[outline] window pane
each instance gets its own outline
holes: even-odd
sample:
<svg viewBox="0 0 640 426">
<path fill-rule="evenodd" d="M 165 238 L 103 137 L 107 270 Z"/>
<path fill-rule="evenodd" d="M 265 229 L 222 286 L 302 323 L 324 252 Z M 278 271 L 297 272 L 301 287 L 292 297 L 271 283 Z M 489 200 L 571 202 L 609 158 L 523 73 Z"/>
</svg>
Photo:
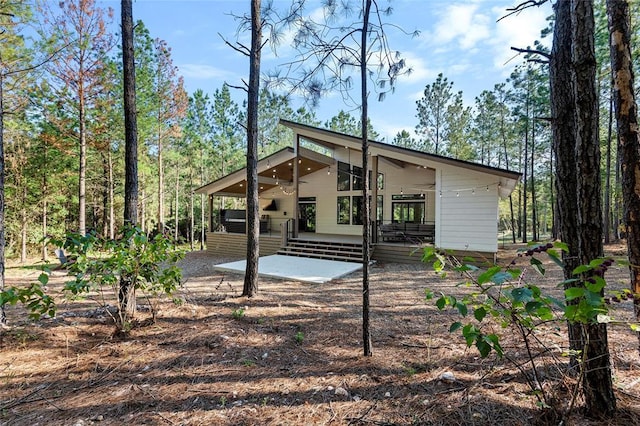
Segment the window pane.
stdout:
<svg viewBox="0 0 640 426">
<path fill-rule="evenodd" d="M 341 162 L 338 162 L 337 185 L 337 191 L 346 191 L 350 190 L 350 181 L 349 164 Z"/>
<path fill-rule="evenodd" d="M 384 197 L 382 195 L 378 195 L 377 198 L 377 210 L 376 219 L 379 221 L 383 221 L 383 211 L 384 213 L 383 206 L 383 201 Z"/>
<path fill-rule="evenodd" d="M 349 224 L 350 214 L 350 196 L 338 196 L 337 199 L 337 224 Z"/>
<path fill-rule="evenodd" d="M 384 188 L 384 174 L 380 173 L 378 173 L 377 180 L 378 190 L 383 190 Z"/>
<path fill-rule="evenodd" d="M 363 196 L 354 196 L 353 199 L 352 220 L 351 223 L 354 225 L 363 225 Z"/>
<path fill-rule="evenodd" d="M 353 190 L 363 190 L 362 168 L 357 166 L 353 166 L 352 171 L 353 186 L 352 187 Z"/>
</svg>

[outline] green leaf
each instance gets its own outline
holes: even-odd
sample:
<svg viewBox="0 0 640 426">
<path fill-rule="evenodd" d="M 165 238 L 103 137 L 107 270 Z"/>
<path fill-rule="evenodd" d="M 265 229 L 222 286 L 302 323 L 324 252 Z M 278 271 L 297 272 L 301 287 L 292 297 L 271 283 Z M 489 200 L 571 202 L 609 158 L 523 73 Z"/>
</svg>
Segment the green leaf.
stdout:
<svg viewBox="0 0 640 426">
<path fill-rule="evenodd" d="M 572 273 L 573 275 L 577 275 L 591 270 L 593 269 L 590 266 L 586 265 L 580 265 L 574 269 Z"/>
<path fill-rule="evenodd" d="M 486 309 L 482 306 L 474 310 L 474 316 L 477 321 L 480 322 L 486 317 L 487 313 Z"/>
<path fill-rule="evenodd" d="M 460 322 L 455 322 L 453 323 L 452 323 L 449 329 L 449 332 L 454 332 L 461 328 L 462 327 L 462 323 Z"/>
<path fill-rule="evenodd" d="M 580 297 L 584 296 L 586 290 L 582 287 L 570 287 L 565 290 L 565 296 L 566 300 L 573 300 Z"/>
<path fill-rule="evenodd" d="M 41 273 L 38 278 L 38 281 L 44 286 L 46 286 L 49 280 L 49 275 L 45 273 Z"/>
<path fill-rule="evenodd" d="M 461 302 L 457 302 L 455 305 L 459 312 L 462 316 L 466 316 L 468 312 L 468 308 L 467 305 Z"/>
<path fill-rule="evenodd" d="M 634 324 L 630 324 L 631 331 L 632 330 L 636 332 L 640 332 L 640 324 L 636 323 L 632 323 Z"/>
<path fill-rule="evenodd" d="M 585 288 L 591 292 L 596 293 L 600 293 L 603 288 L 605 287 L 606 283 L 606 281 L 601 277 L 594 277 L 596 282 L 595 283 L 585 282 Z"/>
<path fill-rule="evenodd" d="M 484 340 L 491 345 L 494 350 L 495 350 L 498 357 L 502 358 L 503 356 L 503 350 L 501 346 L 499 341 L 499 337 L 495 334 L 491 334 L 484 337 Z"/>
<path fill-rule="evenodd" d="M 529 288 L 523 287 L 516 287 L 518 288 L 514 288 L 511 292 L 512 298 L 513 296 L 514 301 L 519 302 L 525 302 L 531 299 L 533 294 L 533 293 Z"/>
<path fill-rule="evenodd" d="M 561 257 L 557 252 L 556 250 L 552 249 L 548 249 L 547 252 L 548 257 L 559 267 L 564 269 L 564 264 L 562 261 Z"/>
<path fill-rule="evenodd" d="M 501 268 L 498 266 L 494 266 L 489 269 L 483 273 L 479 275 L 477 280 L 479 284 L 484 284 L 490 282 L 492 282 L 493 276 L 500 272 Z"/>
<path fill-rule="evenodd" d="M 502 271 L 493 275 L 490 280 L 492 282 L 499 285 L 504 283 L 507 282 L 513 278 L 512 272 L 508 272 Z"/>
<path fill-rule="evenodd" d="M 541 261 L 534 257 L 532 257 L 530 261 L 531 265 L 542 275 L 544 276 L 545 272 L 546 272 Z"/>
<path fill-rule="evenodd" d="M 486 358 L 490 353 L 491 349 L 491 347 L 488 343 L 481 339 L 476 340 L 476 346 L 479 351 L 482 358 Z"/>
<path fill-rule="evenodd" d="M 430 290 L 426 289 L 425 292 L 425 299 L 427 300 L 431 300 L 434 296 L 434 292 Z"/>
<path fill-rule="evenodd" d="M 443 310 L 445 308 L 446 304 L 446 298 L 443 296 L 436 301 L 436 305 L 439 310 Z"/>
<path fill-rule="evenodd" d="M 554 243 L 554 247 L 556 247 L 560 249 L 564 252 L 569 252 L 569 249 L 567 244 L 563 242 L 557 241 L 555 242 Z"/>
</svg>

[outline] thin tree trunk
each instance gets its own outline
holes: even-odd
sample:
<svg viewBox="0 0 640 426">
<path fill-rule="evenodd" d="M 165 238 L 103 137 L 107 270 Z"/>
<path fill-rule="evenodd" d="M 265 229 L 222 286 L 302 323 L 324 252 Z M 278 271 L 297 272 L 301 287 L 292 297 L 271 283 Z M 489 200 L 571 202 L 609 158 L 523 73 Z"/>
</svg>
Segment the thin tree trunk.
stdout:
<svg viewBox="0 0 640 426">
<path fill-rule="evenodd" d="M 529 129 L 529 96 L 527 93 L 526 104 L 526 112 L 524 148 L 524 163 L 523 180 L 522 191 L 523 195 L 522 200 L 522 242 L 527 244 L 528 240 L 527 236 L 528 214 L 527 198 L 528 176 L 528 167 Z"/>
<path fill-rule="evenodd" d="M 123 70 L 124 114 L 125 136 L 125 186 L 124 221 L 125 227 L 138 225 L 138 170 L 137 166 L 138 160 L 137 130 L 136 95 L 133 32 L 132 0 L 121 0 L 121 10 Z M 133 277 L 121 275 L 118 299 L 121 311 L 127 314 L 132 318 L 135 316 L 136 308 L 135 286 L 133 282 Z"/>
<path fill-rule="evenodd" d="M 4 75 L 0 72 L 0 292 L 4 291 L 5 287 L 5 245 L 6 241 L 5 232 L 5 168 L 4 143 L 4 112 L 3 93 Z M 7 324 L 7 321 L 4 304 L 0 304 L 0 333 L 3 326 Z"/>
<path fill-rule="evenodd" d="M 157 228 L 158 232 L 162 234 L 164 231 L 164 180 L 163 157 L 163 147 L 161 135 L 160 120 L 160 111 L 158 114 L 158 150 L 158 201 L 157 224 Z"/>
<path fill-rule="evenodd" d="M 189 218 L 189 234 L 190 250 L 193 251 L 194 249 L 194 205 L 193 176 L 193 172 L 190 168 L 190 200 L 189 207 L 190 211 Z"/>
<path fill-rule="evenodd" d="M 28 228 L 27 219 L 27 212 L 25 208 L 23 208 L 20 215 L 21 219 L 20 229 L 21 241 L 21 253 L 20 260 L 22 264 L 25 264 L 27 260 L 27 232 Z M 23 206 L 26 206 L 26 186 L 23 185 L 23 189 L 22 200 Z"/>
<path fill-rule="evenodd" d="M 532 237 L 533 241 L 539 240 L 538 219 L 538 214 L 536 204 L 536 199 L 535 182 L 534 171 L 535 149 L 535 130 L 536 124 L 534 120 L 532 123 L 531 147 L 531 151 L 530 170 L 531 175 L 530 179 L 531 193 L 532 229 Z"/>
<path fill-rule="evenodd" d="M 204 194 L 200 194 L 200 201 L 201 213 L 200 222 L 201 226 L 200 233 L 200 250 L 204 250 L 205 232 L 205 201 Z"/>
<path fill-rule="evenodd" d="M 247 108 L 247 162 L 246 166 L 247 176 L 247 186 L 246 190 L 247 208 L 246 212 L 247 236 L 246 268 L 242 296 L 253 297 L 258 292 L 259 236 L 259 210 L 257 164 L 258 160 L 258 108 L 260 77 L 260 70 L 262 35 L 262 24 L 260 12 L 261 0 L 251 0 L 251 46 L 249 59 L 250 63 Z"/>
<path fill-rule="evenodd" d="M 369 276 L 371 211 L 370 210 L 371 203 L 369 199 L 369 184 L 368 161 L 369 148 L 368 135 L 368 104 L 367 81 L 368 77 L 367 70 L 367 42 L 369 34 L 369 18 L 372 2 L 372 0 L 366 0 L 363 15 L 363 24 L 361 36 L 360 57 L 361 85 L 361 96 L 362 108 L 361 112 L 362 154 L 362 169 L 363 195 L 363 274 L 362 285 L 363 307 L 363 352 L 364 356 L 372 356 L 372 347 L 370 325 L 370 299 Z"/>
<path fill-rule="evenodd" d="M 108 157 L 108 171 L 109 189 L 108 187 L 109 198 L 108 202 L 109 208 L 109 227 L 108 232 L 109 238 L 113 240 L 115 237 L 115 218 L 114 195 L 114 190 L 113 167 L 113 160 L 111 152 L 111 148 L 109 146 Z"/>
<path fill-rule="evenodd" d="M 48 188 L 48 181 L 47 177 L 46 166 L 41 170 L 43 170 L 42 179 L 42 212 L 42 260 L 46 262 L 48 260 L 47 243 L 47 210 L 48 206 L 47 202 Z M 42 149 L 43 153 L 44 164 L 47 165 L 47 155 L 48 151 L 46 146 L 47 145 L 43 143 Z"/>
<path fill-rule="evenodd" d="M 84 92 L 81 82 L 78 92 L 79 96 L 79 116 L 78 114 L 79 137 L 79 193 L 78 191 L 79 201 L 78 232 L 82 235 L 86 235 L 86 154 L 86 134 L 85 111 L 85 105 Z M 82 67 L 81 65 L 80 75 L 83 75 Z"/>
<path fill-rule="evenodd" d="M 179 231 L 179 182 L 180 168 L 178 164 L 176 164 L 176 170 L 175 193 L 175 200 L 174 223 L 174 238 L 176 242 L 178 241 Z"/>
<path fill-rule="evenodd" d="M 509 158 L 508 154 L 506 133 L 505 126 L 504 113 L 501 113 L 500 118 L 500 128 L 502 143 L 504 154 L 505 167 L 509 170 Z M 512 193 L 510 193 L 509 198 L 510 218 L 512 233 L 512 241 L 515 245 L 516 241 L 516 221 L 514 211 Z"/>
</svg>

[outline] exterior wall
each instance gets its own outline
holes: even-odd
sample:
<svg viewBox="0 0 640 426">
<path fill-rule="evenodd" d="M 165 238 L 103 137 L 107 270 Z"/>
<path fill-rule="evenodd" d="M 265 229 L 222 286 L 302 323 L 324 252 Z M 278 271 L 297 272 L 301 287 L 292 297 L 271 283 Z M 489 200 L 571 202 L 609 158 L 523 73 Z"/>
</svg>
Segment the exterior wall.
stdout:
<svg viewBox="0 0 640 426">
<path fill-rule="evenodd" d="M 316 197 L 316 232 L 321 233 L 347 235 L 362 235 L 362 225 L 346 225 L 337 223 L 337 196 L 360 196 L 362 191 L 337 191 L 337 164 L 331 167 L 331 174 L 327 174 L 326 169 L 303 177 L 299 187 L 301 197 Z M 381 160 L 378 167 L 378 172 L 384 174 L 384 188 L 378 191 L 378 195 L 383 196 L 383 221 L 387 222 L 392 220 L 392 195 L 407 194 L 413 193 L 417 194 L 424 193 L 426 206 L 425 221 L 435 221 L 435 170 L 414 166 L 408 166 L 401 168 Z M 337 160 L 345 162 L 351 161 L 351 165 L 360 166 L 361 162 L 360 152 L 348 155 L 345 148 L 336 150 L 335 156 Z"/>
<path fill-rule="evenodd" d="M 439 177 L 436 192 L 436 221 L 438 225 L 436 228 L 435 245 L 441 248 L 463 251 L 497 252 L 498 216 L 498 185 L 497 180 L 494 176 L 453 167 L 444 167 L 438 171 Z"/>
<path fill-rule="evenodd" d="M 260 215 L 269 215 L 269 222 L 270 234 L 280 234 L 282 224 L 288 220 L 293 218 L 295 213 L 294 204 L 295 197 L 292 195 L 286 195 L 278 188 L 274 188 L 261 194 L 259 205 L 261 206 L 260 211 Z M 271 203 L 271 200 L 275 200 L 278 210 L 274 211 L 264 211 L 263 209 Z"/>
</svg>

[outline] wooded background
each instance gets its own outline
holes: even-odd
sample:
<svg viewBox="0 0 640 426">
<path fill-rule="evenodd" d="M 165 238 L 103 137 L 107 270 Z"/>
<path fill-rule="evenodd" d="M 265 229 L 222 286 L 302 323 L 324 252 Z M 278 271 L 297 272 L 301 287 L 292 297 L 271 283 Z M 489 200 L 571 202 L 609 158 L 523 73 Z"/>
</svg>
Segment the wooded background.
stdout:
<svg viewBox="0 0 640 426">
<path fill-rule="evenodd" d="M 4 2 L 0 2 L 0 83 L 2 87 L 6 183 L 6 217 L 7 255 L 24 259 L 30 255 L 47 256 L 41 240 L 47 235 L 60 237 L 70 230 L 90 230 L 113 239 L 122 225 L 124 194 L 124 139 L 122 103 L 122 69 L 118 34 L 111 33 L 114 11 L 97 7 L 94 1 L 70 2 Z M 206 199 L 193 194 L 194 189 L 244 166 L 246 149 L 246 103 L 234 101 L 234 87 L 225 85 L 211 93 L 186 93 L 179 70 L 172 62 L 171 47 L 148 31 L 140 20 L 135 26 L 135 48 L 139 154 L 139 222 L 145 231 L 162 230 L 197 246 L 204 236 Z M 500 227 L 504 241 L 527 241 L 554 235 L 554 192 L 550 121 L 548 65 L 539 55 L 523 54 L 509 79 L 483 92 L 468 106 L 453 82 L 441 73 L 434 82 L 426 82 L 422 99 L 405 107 L 415 116 L 415 128 L 399 132 L 390 143 L 418 150 L 523 172 L 522 182 L 513 194 L 501 204 Z M 596 45 L 599 90 L 605 242 L 617 238 L 621 214 L 620 181 L 612 116 L 610 59 L 605 3 L 596 1 Z M 282 93 L 262 88 L 259 99 L 259 153 L 261 157 L 292 143 L 291 135 L 276 123 L 282 118 L 359 136 L 361 132 L 357 113 L 339 111 L 327 121 L 317 117 L 312 107 L 297 105 Z M 640 16 L 640 3 L 631 3 L 632 18 Z M 370 123 L 369 139 L 376 140 L 375 123 Z M 553 18 L 540 37 L 550 37 Z M 530 49 L 545 51 L 538 43 Z"/>
</svg>

